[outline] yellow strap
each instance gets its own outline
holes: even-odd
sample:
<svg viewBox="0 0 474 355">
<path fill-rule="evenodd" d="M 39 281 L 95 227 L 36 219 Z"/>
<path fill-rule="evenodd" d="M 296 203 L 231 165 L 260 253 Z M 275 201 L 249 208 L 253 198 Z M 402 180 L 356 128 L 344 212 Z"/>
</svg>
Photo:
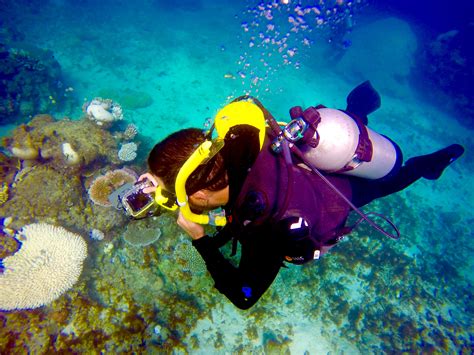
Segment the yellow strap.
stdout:
<svg viewBox="0 0 474 355">
<path fill-rule="evenodd" d="M 250 98 L 249 100 L 245 100 L 233 102 L 227 105 L 217 113 L 214 124 L 219 138 L 224 139 L 230 129 L 231 128 L 238 125 L 251 125 L 259 130 L 260 149 L 262 148 L 265 137 L 265 119 L 262 111 Z"/>
<path fill-rule="evenodd" d="M 265 135 L 265 118 L 262 110 L 250 99 L 233 102 L 227 105 L 218 112 L 215 118 L 214 124 L 217 132 L 218 138 L 212 141 L 207 140 L 199 146 L 181 168 L 176 178 L 175 187 L 177 202 L 184 217 L 193 222 L 201 224 L 207 224 L 211 221 L 214 225 L 223 226 L 226 224 L 226 218 L 223 216 L 210 217 L 209 215 L 198 215 L 192 212 L 187 201 L 187 196 L 185 188 L 186 182 L 189 177 L 196 169 L 199 165 L 203 163 L 222 148 L 226 135 L 232 127 L 239 125 L 249 125 L 254 127 L 259 130 L 260 150 L 263 146 Z"/>
<path fill-rule="evenodd" d="M 207 140 L 199 146 L 181 168 L 177 176 L 175 186 L 177 201 L 181 212 L 185 218 L 195 223 L 202 224 L 209 224 L 210 220 L 209 215 L 205 214 L 199 215 L 192 212 L 187 201 L 187 196 L 185 186 L 187 180 L 191 174 L 201 163 L 209 157 L 211 149 L 212 141 Z M 224 226 L 226 223 L 226 218 L 222 216 L 219 216 L 214 219 L 214 224 L 217 226 Z"/>
</svg>

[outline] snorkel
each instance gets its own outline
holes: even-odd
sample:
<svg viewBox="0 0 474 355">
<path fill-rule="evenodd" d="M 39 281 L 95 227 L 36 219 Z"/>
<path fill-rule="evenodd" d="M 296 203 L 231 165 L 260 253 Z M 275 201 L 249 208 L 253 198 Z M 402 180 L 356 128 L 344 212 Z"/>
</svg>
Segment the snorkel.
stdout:
<svg viewBox="0 0 474 355">
<path fill-rule="evenodd" d="M 225 144 L 223 140 L 218 139 L 214 141 L 206 140 L 197 148 L 181 168 L 176 178 L 175 187 L 177 202 L 181 212 L 185 218 L 195 223 L 202 224 L 209 224 L 219 226 L 224 226 L 226 223 L 226 218 L 223 216 L 215 216 L 211 213 L 207 214 L 196 214 L 191 211 L 188 201 L 188 197 L 185 188 L 186 182 L 189 177 L 196 169 L 200 165 L 208 161 L 220 148 L 216 150 L 212 149 L 215 153 L 211 155 L 211 148 L 214 148 L 220 145 L 221 147 Z"/>
<path fill-rule="evenodd" d="M 181 212 L 186 219 L 199 224 L 209 224 L 217 226 L 224 226 L 226 223 L 226 216 L 216 215 L 211 212 L 208 214 L 197 214 L 191 211 L 189 204 L 185 186 L 187 181 L 190 176 L 200 165 L 208 162 L 224 145 L 226 135 L 232 127 L 239 125 L 251 125 L 259 130 L 260 149 L 262 148 L 265 135 L 265 120 L 262 110 L 249 98 L 246 97 L 239 101 L 235 101 L 227 105 L 216 114 L 213 127 L 217 134 L 217 138 L 211 139 L 212 129 L 207 135 L 208 138 L 197 148 L 183 165 L 179 171 L 176 178 L 175 187 L 177 202 Z"/>
</svg>

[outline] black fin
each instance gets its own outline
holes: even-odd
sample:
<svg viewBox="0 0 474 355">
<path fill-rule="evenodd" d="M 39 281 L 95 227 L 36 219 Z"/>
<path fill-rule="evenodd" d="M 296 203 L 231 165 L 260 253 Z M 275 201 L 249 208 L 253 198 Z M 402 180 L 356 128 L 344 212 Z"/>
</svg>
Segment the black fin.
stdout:
<svg viewBox="0 0 474 355">
<path fill-rule="evenodd" d="M 422 177 L 431 180 L 435 180 L 439 178 L 447 167 L 457 159 L 464 153 L 464 149 L 461 145 L 457 144 L 453 144 L 445 148 L 433 153 L 426 155 L 412 158 L 406 161 L 405 165 L 410 165 L 415 164 L 417 170 L 418 168 Z"/>
<path fill-rule="evenodd" d="M 346 111 L 350 112 L 355 114 L 365 121 L 364 123 L 367 124 L 367 116 L 371 113 L 377 110 L 381 105 L 381 99 L 379 94 L 373 87 L 370 82 L 367 80 L 352 90 L 347 97 L 346 101 L 347 105 Z"/>
</svg>

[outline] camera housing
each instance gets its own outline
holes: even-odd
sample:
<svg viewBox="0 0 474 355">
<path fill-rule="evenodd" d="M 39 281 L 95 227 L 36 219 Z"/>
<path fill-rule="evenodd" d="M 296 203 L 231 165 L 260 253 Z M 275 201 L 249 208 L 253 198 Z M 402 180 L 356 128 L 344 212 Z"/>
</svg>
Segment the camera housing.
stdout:
<svg viewBox="0 0 474 355">
<path fill-rule="evenodd" d="M 122 186 L 111 194 L 109 197 L 109 201 L 118 209 L 123 209 L 128 217 L 135 219 L 141 219 L 155 214 L 158 206 L 155 202 L 153 194 L 144 193 L 143 189 L 154 185 L 148 180 L 138 181 L 133 184 L 128 183 Z"/>
</svg>

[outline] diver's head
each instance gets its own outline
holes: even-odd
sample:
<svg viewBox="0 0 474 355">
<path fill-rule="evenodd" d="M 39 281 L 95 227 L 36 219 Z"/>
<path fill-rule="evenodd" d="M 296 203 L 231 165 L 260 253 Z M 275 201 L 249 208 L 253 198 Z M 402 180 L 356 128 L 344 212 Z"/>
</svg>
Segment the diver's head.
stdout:
<svg viewBox="0 0 474 355">
<path fill-rule="evenodd" d="M 205 138 L 201 130 L 192 128 L 184 129 L 173 133 L 160 142 L 155 145 L 149 154 L 148 159 L 148 164 L 150 172 L 161 179 L 164 185 L 163 187 L 170 191 L 174 191 L 174 186 L 177 174 L 182 166 L 199 144 L 203 142 Z"/>
<path fill-rule="evenodd" d="M 149 154 L 148 161 L 149 170 L 158 180 L 163 189 L 170 192 L 174 192 L 176 178 L 180 169 L 200 144 L 203 143 L 206 137 L 201 130 L 194 128 L 188 128 L 173 133 L 160 142 L 156 144 Z M 224 161 L 222 156 L 219 151 L 216 155 L 205 164 L 199 166 L 190 176 L 186 182 L 186 193 L 190 198 L 190 203 L 198 207 L 194 201 L 201 202 L 199 207 L 204 207 L 202 202 L 207 198 L 206 191 L 211 192 L 216 192 L 221 191 L 227 188 L 228 184 L 227 174 L 224 165 Z M 203 197 L 197 200 L 191 197 Z M 207 205 L 210 209 L 213 206 Z M 195 196 L 197 192 L 202 192 Z"/>
</svg>

